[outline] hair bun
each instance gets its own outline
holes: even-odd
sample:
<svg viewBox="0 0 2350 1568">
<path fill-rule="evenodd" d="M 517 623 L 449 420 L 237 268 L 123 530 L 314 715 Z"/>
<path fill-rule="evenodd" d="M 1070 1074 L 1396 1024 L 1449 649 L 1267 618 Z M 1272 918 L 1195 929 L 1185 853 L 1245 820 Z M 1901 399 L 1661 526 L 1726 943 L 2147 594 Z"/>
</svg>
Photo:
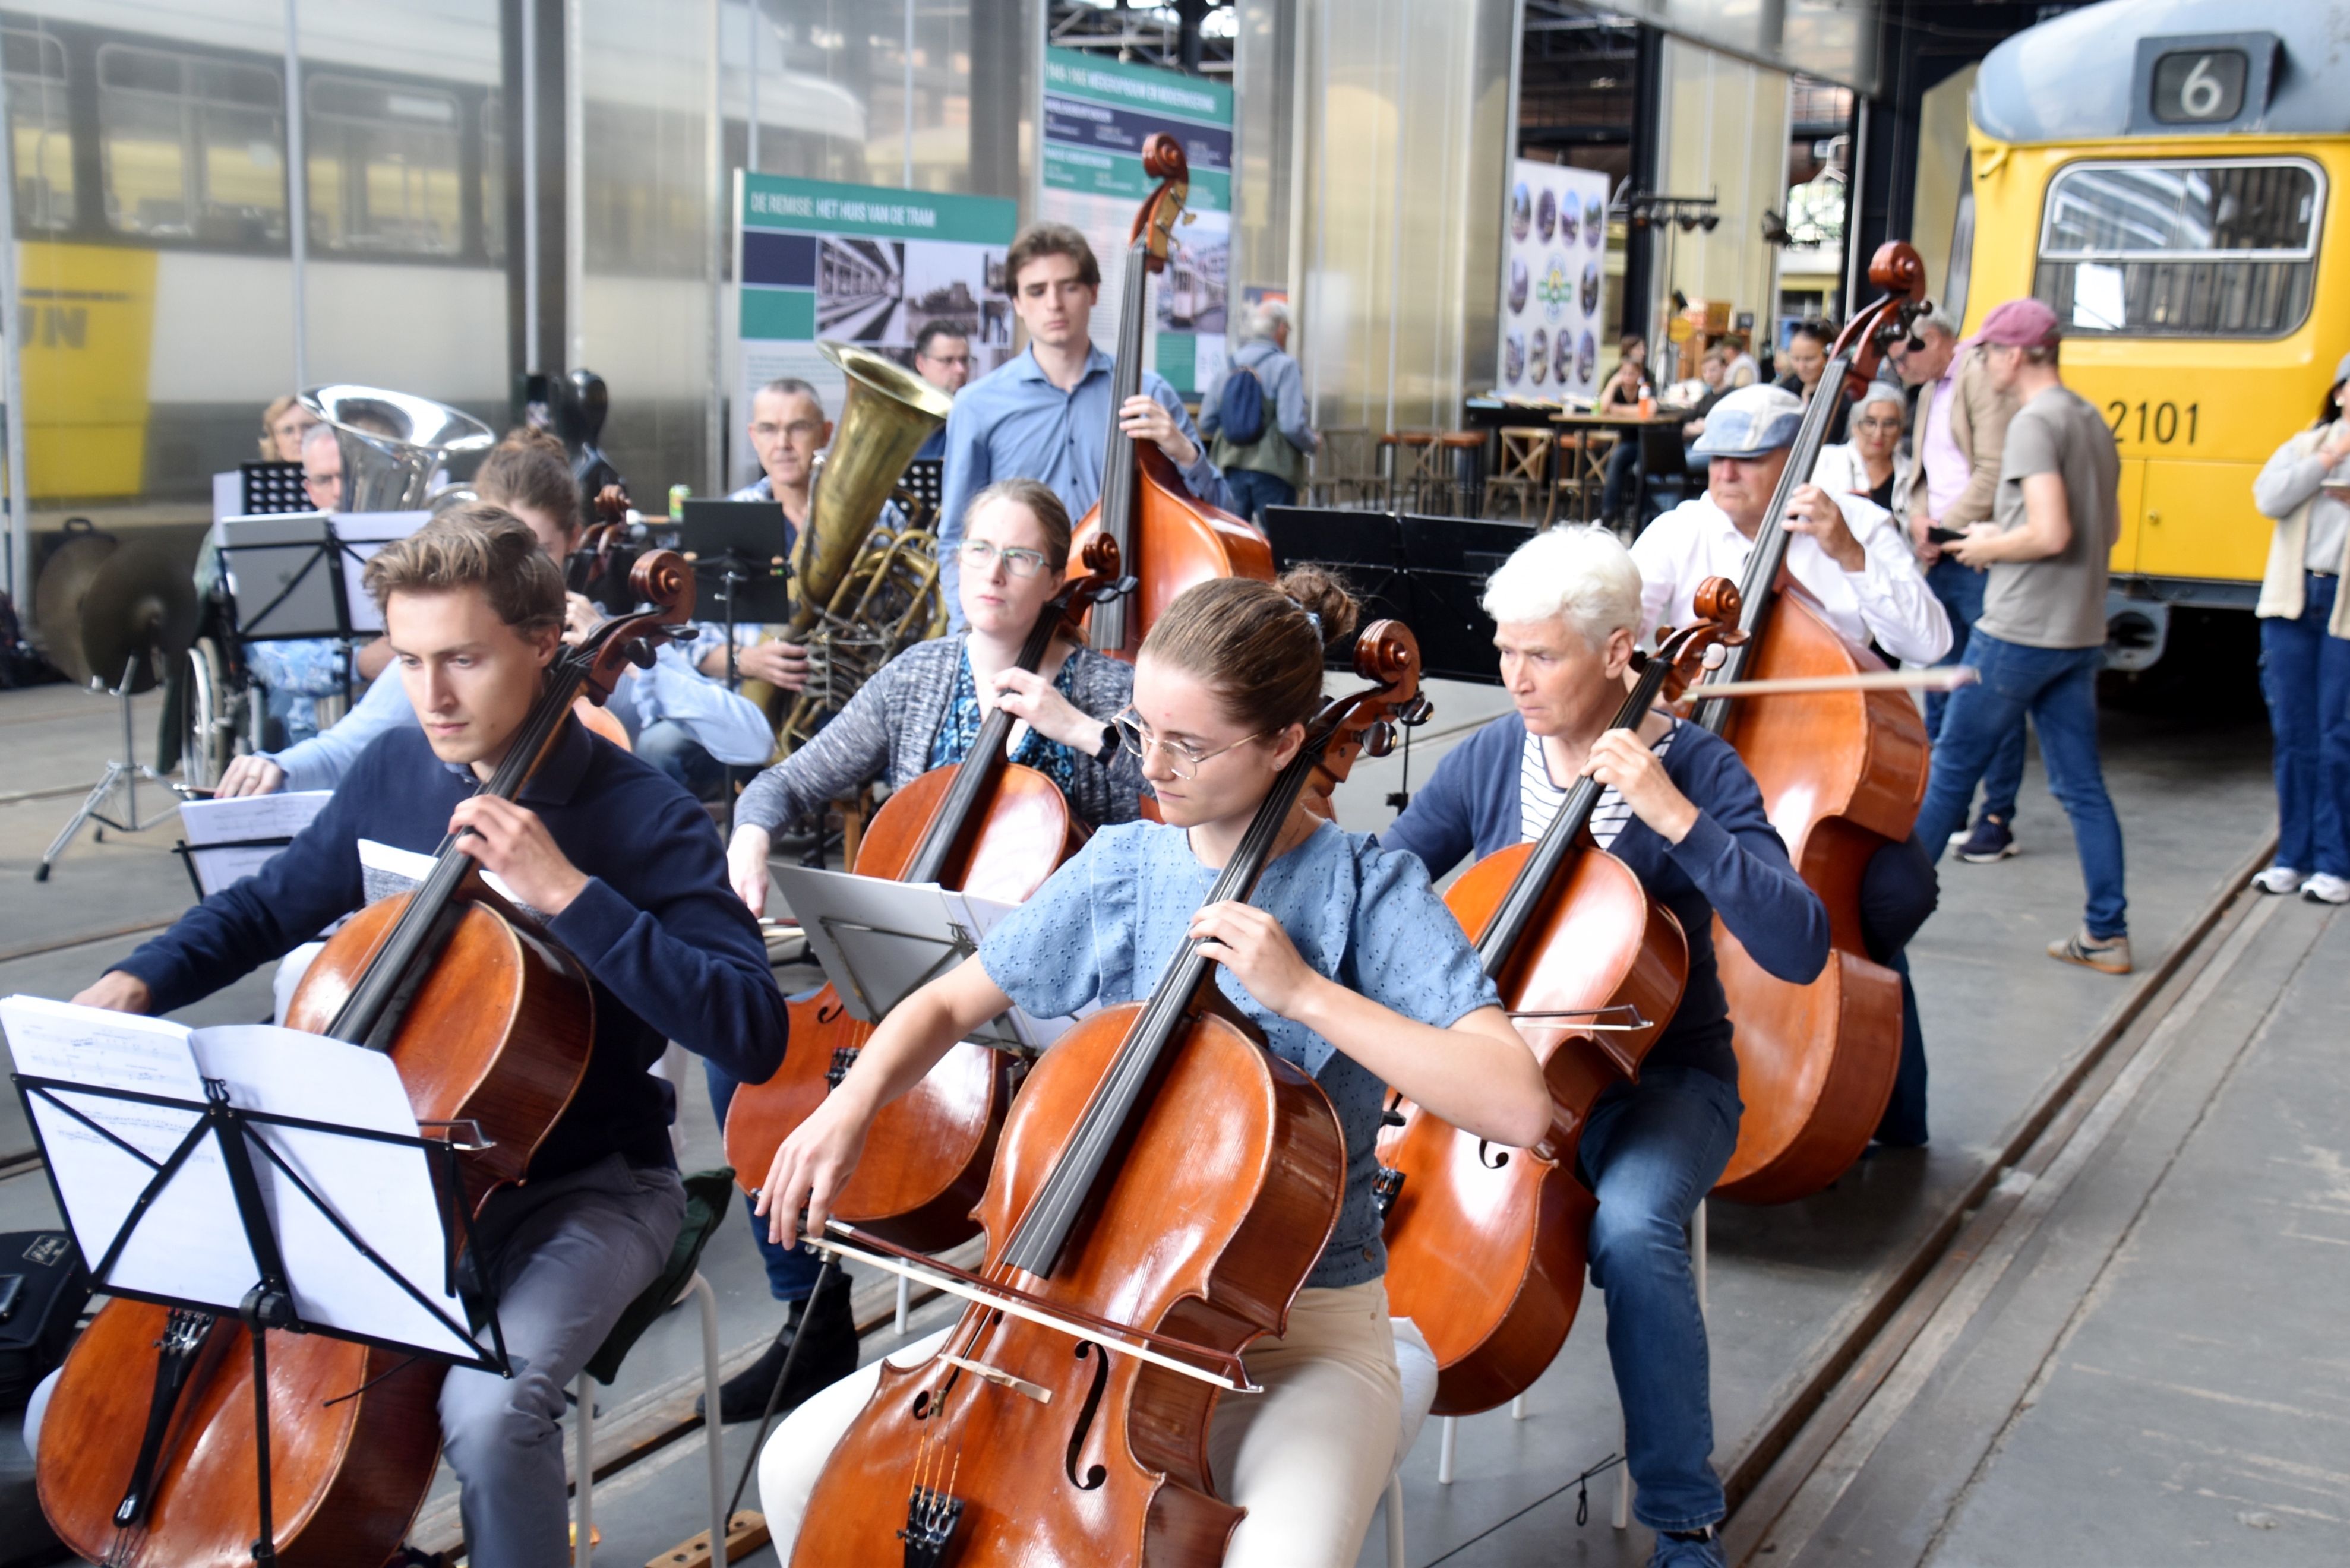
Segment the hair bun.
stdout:
<svg viewBox="0 0 2350 1568">
<path fill-rule="evenodd" d="M 507 432 L 497 443 L 500 447 L 516 450 L 546 452 L 568 462 L 570 456 L 559 438 L 548 431 L 526 426 L 517 426 Z"/>
<path fill-rule="evenodd" d="M 1333 572 L 1313 566 L 1297 566 L 1282 575 L 1274 585 L 1318 622 L 1321 639 L 1326 648 L 1342 645 L 1353 638 L 1359 617 L 1359 605 L 1342 578 Z"/>
</svg>

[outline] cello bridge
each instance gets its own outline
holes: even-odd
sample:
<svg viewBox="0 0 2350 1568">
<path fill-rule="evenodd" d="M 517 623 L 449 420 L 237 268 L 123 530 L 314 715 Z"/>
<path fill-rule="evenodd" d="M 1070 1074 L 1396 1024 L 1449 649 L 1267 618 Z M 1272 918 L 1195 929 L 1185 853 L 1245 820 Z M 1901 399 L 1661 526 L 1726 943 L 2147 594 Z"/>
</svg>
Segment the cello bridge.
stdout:
<svg viewBox="0 0 2350 1568">
<path fill-rule="evenodd" d="M 825 1075 L 828 1087 L 837 1089 L 858 1056 L 858 1048 L 852 1046 L 836 1047 L 831 1063 Z"/>
<path fill-rule="evenodd" d="M 904 1568 L 941 1568 L 965 1506 L 963 1501 L 937 1489 L 924 1486 L 915 1488 L 910 1495 L 906 1526 L 896 1533 L 904 1544 Z"/>
</svg>

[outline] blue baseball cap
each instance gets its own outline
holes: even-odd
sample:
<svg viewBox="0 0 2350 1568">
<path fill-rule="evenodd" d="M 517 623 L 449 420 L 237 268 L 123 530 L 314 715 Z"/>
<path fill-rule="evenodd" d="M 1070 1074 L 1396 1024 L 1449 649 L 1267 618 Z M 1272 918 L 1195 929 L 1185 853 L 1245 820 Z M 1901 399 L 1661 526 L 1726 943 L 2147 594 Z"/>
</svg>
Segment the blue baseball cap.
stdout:
<svg viewBox="0 0 2350 1568">
<path fill-rule="evenodd" d="M 1705 417 L 1705 428 L 1692 449 L 1695 455 L 1753 459 L 1793 443 L 1801 422 L 1804 404 L 1793 394 L 1774 385 L 1758 384 L 1735 389 L 1717 402 Z"/>
</svg>

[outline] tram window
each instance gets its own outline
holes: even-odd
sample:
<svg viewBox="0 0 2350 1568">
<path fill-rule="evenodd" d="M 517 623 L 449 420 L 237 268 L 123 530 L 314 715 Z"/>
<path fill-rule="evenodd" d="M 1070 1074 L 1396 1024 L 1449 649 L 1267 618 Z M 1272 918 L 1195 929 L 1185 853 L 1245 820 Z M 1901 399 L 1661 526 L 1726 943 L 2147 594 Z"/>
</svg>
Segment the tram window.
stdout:
<svg viewBox="0 0 2350 1568">
<path fill-rule="evenodd" d="M 119 232 L 219 243 L 266 244 L 286 239 L 282 90 L 276 70 L 124 45 L 105 45 L 97 52 L 100 162 L 107 222 Z"/>
<path fill-rule="evenodd" d="M 443 91 L 319 73 L 307 82 L 309 231 L 312 242 L 333 251 L 412 254 L 454 254 L 463 246 L 460 109 L 456 98 Z"/>
<path fill-rule="evenodd" d="M 11 28 L 0 41 L 5 56 L 9 125 L 16 178 L 16 215 L 20 230 L 59 231 L 72 227 L 75 215 L 75 186 L 63 44 L 55 36 Z"/>
<path fill-rule="evenodd" d="M 2298 160 L 2075 164 L 2060 171 L 2049 187 L 2033 291 L 2077 334 L 2274 337 L 2292 331 L 2306 317 L 2312 298 L 2324 186 L 2317 166 Z"/>
</svg>

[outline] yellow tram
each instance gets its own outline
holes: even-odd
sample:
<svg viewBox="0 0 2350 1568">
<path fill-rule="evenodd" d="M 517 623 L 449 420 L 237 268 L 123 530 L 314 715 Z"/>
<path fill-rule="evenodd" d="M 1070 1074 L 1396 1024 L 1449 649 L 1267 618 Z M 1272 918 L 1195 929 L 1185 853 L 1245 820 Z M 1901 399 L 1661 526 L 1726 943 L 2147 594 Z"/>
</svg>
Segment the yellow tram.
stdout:
<svg viewBox="0 0 2350 1568">
<path fill-rule="evenodd" d="M 2277 445 L 2312 421 L 2350 340 L 2350 219 L 2333 187 L 2350 175 L 2350 85 L 2334 0 L 2108 0 L 2033 27 L 2005 41 L 1983 61 L 1971 96 L 1967 170 L 1950 272 L 1969 331 L 1999 302 L 2030 293 L 2050 304 L 2065 325 L 2065 380 L 2105 410 L 2120 446 L 2122 533 L 2113 553 L 2117 664 L 2140 668 L 2160 654 L 2170 606 L 2251 608 L 2263 568 L 2272 524 L 2252 508 L 2251 481 Z"/>
</svg>

